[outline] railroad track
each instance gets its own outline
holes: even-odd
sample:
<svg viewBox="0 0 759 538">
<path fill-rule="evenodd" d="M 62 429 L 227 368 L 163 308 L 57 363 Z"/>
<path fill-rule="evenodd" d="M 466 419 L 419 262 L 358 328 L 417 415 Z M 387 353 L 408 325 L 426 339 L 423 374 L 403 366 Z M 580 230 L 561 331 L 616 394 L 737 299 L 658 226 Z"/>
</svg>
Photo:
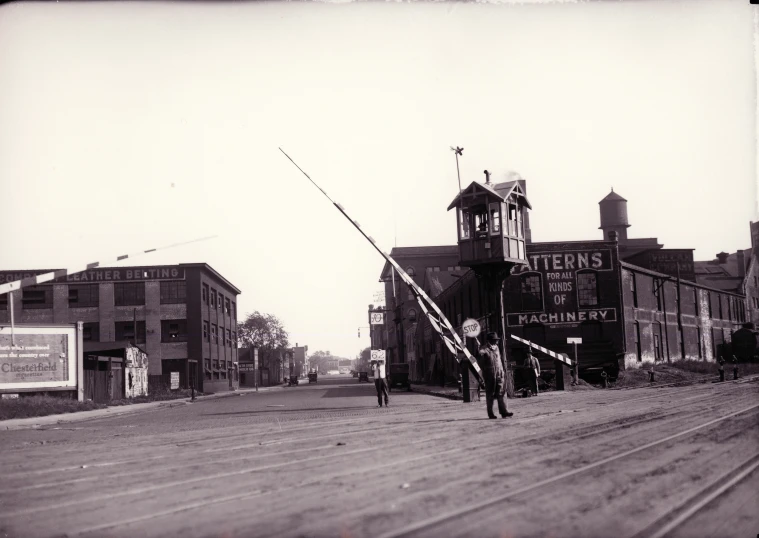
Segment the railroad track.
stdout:
<svg viewBox="0 0 759 538">
<path fill-rule="evenodd" d="M 560 474 L 507 492 L 473 504 L 466 504 L 444 514 L 421 520 L 381 534 L 379 538 L 399 538 L 413 535 L 418 532 L 425 531 L 438 527 L 452 520 L 465 516 L 471 516 L 486 509 L 491 508 L 507 500 L 531 491 L 551 485 L 563 480 L 585 473 L 591 470 L 654 447 L 691 434 L 718 423 L 749 412 L 759 408 L 759 404 L 755 404 L 680 432 L 673 434 L 643 445 L 614 455 Z M 699 499 L 695 506 L 702 506 L 708 502 L 709 497 L 702 499 L 697 495 Z M 752 463 L 749 467 L 752 473 L 757 467 L 752 459 Z M 685 511 L 684 515 L 695 513 L 692 508 Z M 679 516 L 674 522 L 682 522 L 684 516 Z M 723 487 L 717 490 L 720 494 L 727 490 Z M 750 472 L 739 475 L 744 479 Z M 672 529 L 666 528 L 667 533 Z"/>
</svg>

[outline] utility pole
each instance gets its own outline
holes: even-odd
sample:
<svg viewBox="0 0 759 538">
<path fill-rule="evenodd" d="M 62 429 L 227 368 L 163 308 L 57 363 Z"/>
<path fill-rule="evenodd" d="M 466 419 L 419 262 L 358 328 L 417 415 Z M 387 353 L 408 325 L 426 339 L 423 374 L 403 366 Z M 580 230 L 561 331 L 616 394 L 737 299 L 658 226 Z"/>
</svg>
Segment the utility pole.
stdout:
<svg viewBox="0 0 759 538">
<path fill-rule="evenodd" d="M 677 316 L 679 339 L 680 339 L 679 344 L 682 359 L 685 359 L 684 334 L 683 331 L 682 319 L 681 296 L 681 288 L 680 271 L 679 262 L 676 262 L 677 264 Z"/>
</svg>

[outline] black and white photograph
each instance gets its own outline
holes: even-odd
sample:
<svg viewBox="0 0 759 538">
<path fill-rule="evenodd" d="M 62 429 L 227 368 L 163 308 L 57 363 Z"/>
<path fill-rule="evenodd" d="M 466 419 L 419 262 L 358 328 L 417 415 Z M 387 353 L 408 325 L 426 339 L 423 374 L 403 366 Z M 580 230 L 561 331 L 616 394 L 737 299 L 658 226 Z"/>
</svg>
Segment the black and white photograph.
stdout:
<svg viewBox="0 0 759 538">
<path fill-rule="evenodd" d="M 0 538 L 755 538 L 759 530 L 759 10 L 750 0 L 525 0 L 73 1 L 0 3 Z"/>
</svg>

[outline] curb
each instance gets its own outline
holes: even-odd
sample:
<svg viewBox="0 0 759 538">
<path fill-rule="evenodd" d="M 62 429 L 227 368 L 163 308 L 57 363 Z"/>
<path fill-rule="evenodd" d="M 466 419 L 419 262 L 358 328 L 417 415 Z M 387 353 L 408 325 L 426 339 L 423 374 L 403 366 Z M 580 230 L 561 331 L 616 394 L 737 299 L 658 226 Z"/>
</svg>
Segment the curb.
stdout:
<svg viewBox="0 0 759 538">
<path fill-rule="evenodd" d="M 180 398 L 169 400 L 107 407 L 103 409 L 49 415 L 34 417 L 4 420 L 0 422 L 0 431 L 6 431 L 28 429 L 38 429 L 42 427 L 116 416 L 125 416 L 158 409 L 178 407 L 201 401 L 217 399 L 241 395 L 251 393 L 255 394 L 257 390 L 253 388 L 212 394 L 201 396 L 197 396 L 194 402 L 189 398 Z M 266 392 L 283 388 L 278 386 L 260 387 L 258 392 Z"/>
</svg>

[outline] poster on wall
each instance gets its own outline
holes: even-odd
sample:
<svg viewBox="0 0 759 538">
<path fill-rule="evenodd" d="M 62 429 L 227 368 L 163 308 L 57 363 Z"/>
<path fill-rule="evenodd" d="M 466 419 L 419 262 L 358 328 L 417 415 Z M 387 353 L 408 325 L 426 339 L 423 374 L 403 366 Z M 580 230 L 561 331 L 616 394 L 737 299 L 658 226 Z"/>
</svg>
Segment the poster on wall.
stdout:
<svg viewBox="0 0 759 538">
<path fill-rule="evenodd" d="M 0 390 L 41 389 L 76 387 L 77 365 L 76 329 L 72 327 L 14 327 L 12 339 L 10 326 L 0 326 Z"/>
</svg>

